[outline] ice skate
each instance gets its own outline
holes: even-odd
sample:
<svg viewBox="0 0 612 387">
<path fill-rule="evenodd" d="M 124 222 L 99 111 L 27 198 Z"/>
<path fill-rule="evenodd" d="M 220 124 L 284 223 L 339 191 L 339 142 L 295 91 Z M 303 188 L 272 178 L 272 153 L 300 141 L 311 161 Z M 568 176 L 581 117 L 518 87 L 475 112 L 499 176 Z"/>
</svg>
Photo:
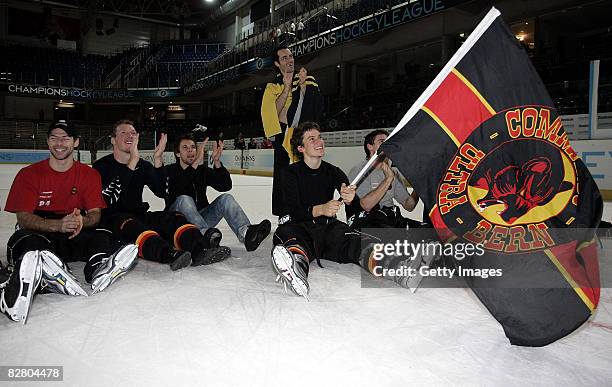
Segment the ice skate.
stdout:
<svg viewBox="0 0 612 387">
<path fill-rule="evenodd" d="M 272 266 L 278 275 L 276 281 L 282 280 L 286 289 L 288 284 L 294 294 L 305 297 L 308 301 L 309 285 L 307 280 L 308 272 L 308 263 L 302 254 L 295 254 L 290 251 L 283 245 L 276 245 L 272 252 Z"/>
<path fill-rule="evenodd" d="M 134 244 L 129 244 L 122 247 L 111 256 L 103 260 L 93 275 L 91 286 L 94 295 L 95 294 L 102 291 L 133 268 L 137 263 L 138 247 Z"/>
<path fill-rule="evenodd" d="M 74 296 L 88 296 L 76 279 L 68 270 L 66 266 L 56 255 L 49 251 L 44 250 L 40 252 L 42 263 L 42 269 L 43 273 L 41 287 L 44 290 L 56 293 Z"/>
<path fill-rule="evenodd" d="M 30 251 L 25 253 L 21 260 L 16 263 L 14 270 L 4 289 L 1 290 L 0 305 L 0 310 L 14 321 L 26 323 L 30 308 L 36 291 L 41 281 L 42 275 L 42 262 L 38 251 Z"/>
</svg>

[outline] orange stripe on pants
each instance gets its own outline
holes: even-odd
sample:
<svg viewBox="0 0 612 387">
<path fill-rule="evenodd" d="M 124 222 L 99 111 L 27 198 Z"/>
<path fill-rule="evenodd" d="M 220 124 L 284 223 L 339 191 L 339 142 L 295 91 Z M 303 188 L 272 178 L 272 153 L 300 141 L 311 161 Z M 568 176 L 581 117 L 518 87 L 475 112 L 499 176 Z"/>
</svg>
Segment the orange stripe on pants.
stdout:
<svg viewBox="0 0 612 387">
<path fill-rule="evenodd" d="M 157 232 L 150 230 L 148 230 L 143 232 L 137 237 L 136 242 L 135 242 L 138 247 L 138 255 L 143 258 L 142 252 L 142 248 L 144 244 L 150 237 L 155 236 L 159 236 Z"/>
<path fill-rule="evenodd" d="M 184 232 L 185 232 L 190 229 L 194 229 L 198 230 L 196 226 L 192 224 L 185 224 L 180 227 L 175 231 L 174 236 L 174 245 L 177 250 L 182 250 L 182 249 L 180 245 L 180 238 Z"/>
</svg>

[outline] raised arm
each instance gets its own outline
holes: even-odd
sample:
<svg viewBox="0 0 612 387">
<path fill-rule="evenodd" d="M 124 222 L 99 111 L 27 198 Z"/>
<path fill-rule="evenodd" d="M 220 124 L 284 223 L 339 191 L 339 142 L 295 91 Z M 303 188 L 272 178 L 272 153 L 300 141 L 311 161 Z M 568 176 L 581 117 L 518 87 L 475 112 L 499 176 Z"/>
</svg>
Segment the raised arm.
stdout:
<svg viewBox="0 0 612 387">
<path fill-rule="evenodd" d="M 154 162 L 154 166 L 155 168 L 159 168 L 163 166 L 164 165 L 163 160 L 163 154 L 164 154 L 167 143 L 167 134 L 165 133 L 161 133 L 160 139 L 154 151 L 154 156 L 153 154 Z"/>
</svg>

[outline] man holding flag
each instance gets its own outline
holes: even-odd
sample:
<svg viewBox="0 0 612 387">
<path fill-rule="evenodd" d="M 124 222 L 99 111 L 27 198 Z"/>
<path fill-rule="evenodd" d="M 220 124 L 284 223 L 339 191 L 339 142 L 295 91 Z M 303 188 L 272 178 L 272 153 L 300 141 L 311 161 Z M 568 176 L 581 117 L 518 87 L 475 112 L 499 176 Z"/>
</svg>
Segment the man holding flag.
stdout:
<svg viewBox="0 0 612 387">
<path fill-rule="evenodd" d="M 286 206 L 279 221 L 279 226 L 274 234 L 274 247 L 272 253 L 272 265 L 278 275 L 277 280 L 282 280 L 296 295 L 308 298 L 309 288 L 308 280 L 309 264 L 314 261 L 320 264 L 320 258 L 340 263 L 351 263 L 359 265 L 375 276 L 394 280 L 403 287 L 413 287 L 416 283 L 405 276 L 397 275 L 392 277 L 383 274 L 383 270 L 401 270 L 410 265 L 411 257 L 377 256 L 373 245 L 379 244 L 385 235 L 380 237 L 350 229 L 348 225 L 335 217 L 343 203 L 347 212 L 355 213 L 361 209 L 355 186 L 349 184 L 348 177 L 337 167 L 324 161 L 325 147 L 318 124 L 311 122 L 305 122 L 297 127 L 292 136 L 291 143 L 294 153 L 301 159 L 283 171 L 281 191 Z M 334 199 L 336 190 L 340 195 L 340 199 Z M 417 262 L 422 262 L 420 256 Z"/>
<path fill-rule="evenodd" d="M 493 8 L 476 28 L 464 44 L 409 110 L 381 149 L 415 186 L 441 239 L 445 242 L 457 241 L 483 244 L 486 255 L 472 258 L 461 261 L 461 267 L 478 269 L 495 267 L 502 270 L 504 276 L 485 279 L 474 277 L 466 278 L 468 285 L 502 326 L 512 345 L 543 346 L 567 335 L 584 323 L 598 304 L 600 291 L 597 253 L 593 238 L 601 217 L 602 199 L 593 178 L 572 148 L 551 99 L 521 46 Z"/>
</svg>

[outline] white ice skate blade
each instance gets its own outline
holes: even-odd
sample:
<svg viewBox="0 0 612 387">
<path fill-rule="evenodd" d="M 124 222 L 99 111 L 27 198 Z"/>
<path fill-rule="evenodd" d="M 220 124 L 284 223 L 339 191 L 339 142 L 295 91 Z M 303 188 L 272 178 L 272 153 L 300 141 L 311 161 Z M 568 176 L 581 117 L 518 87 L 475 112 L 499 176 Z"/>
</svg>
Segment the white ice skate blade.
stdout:
<svg viewBox="0 0 612 387">
<path fill-rule="evenodd" d="M 34 294 L 40 282 L 42 275 L 42 267 L 38 251 L 30 251 L 25 253 L 22 259 L 19 273 L 21 286 L 19 291 L 19 295 L 12 308 L 13 314 L 8 311 L 8 307 L 4 299 L 4 292 L 1 301 L 3 311 L 7 311 L 13 320 L 26 324 L 30 309 L 34 296 Z"/>
<path fill-rule="evenodd" d="M 111 271 L 98 277 L 92 282 L 91 286 L 94 294 L 102 291 L 108 287 L 113 282 L 128 272 L 134 265 L 134 263 L 137 259 L 138 247 L 134 244 L 129 244 L 117 251 L 113 257 L 111 257 L 115 262 Z"/>
<path fill-rule="evenodd" d="M 89 296 L 86 292 L 74 278 L 63 268 L 57 263 L 60 259 L 49 251 L 43 249 L 40 253 L 42 261 L 43 271 L 45 266 L 48 272 L 53 273 L 53 276 L 57 278 L 57 274 L 61 276 L 60 280 L 65 283 L 63 285 L 70 294 L 68 295 L 77 296 Z"/>
<path fill-rule="evenodd" d="M 279 245 L 274 247 L 272 254 L 273 267 L 277 273 L 285 282 L 290 284 L 292 290 L 296 295 L 304 297 L 309 302 L 308 293 L 308 288 L 301 279 L 293 275 L 293 260 L 289 251 L 283 246 Z"/>
</svg>

